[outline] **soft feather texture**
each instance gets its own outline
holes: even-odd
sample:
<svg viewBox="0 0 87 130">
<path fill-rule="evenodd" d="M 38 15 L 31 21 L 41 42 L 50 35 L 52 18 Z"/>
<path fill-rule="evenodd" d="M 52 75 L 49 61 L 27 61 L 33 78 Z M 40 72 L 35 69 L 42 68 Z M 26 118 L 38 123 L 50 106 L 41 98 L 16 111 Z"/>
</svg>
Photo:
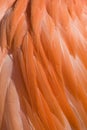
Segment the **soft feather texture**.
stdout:
<svg viewBox="0 0 87 130">
<path fill-rule="evenodd" d="M 1 0 L 0 3 L 0 129 L 3 130 L 87 130 L 87 1 L 85 0 L 8 0 Z"/>
</svg>

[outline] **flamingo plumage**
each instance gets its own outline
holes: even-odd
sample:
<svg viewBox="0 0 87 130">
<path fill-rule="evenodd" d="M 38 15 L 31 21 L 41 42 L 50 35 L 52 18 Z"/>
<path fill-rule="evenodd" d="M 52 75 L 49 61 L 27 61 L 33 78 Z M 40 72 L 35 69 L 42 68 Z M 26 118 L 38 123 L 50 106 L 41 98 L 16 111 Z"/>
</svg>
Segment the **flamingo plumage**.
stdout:
<svg viewBox="0 0 87 130">
<path fill-rule="evenodd" d="M 8 0 L 1 0 L 0 3 L 0 130 L 87 130 L 87 1 L 85 0 Z"/>
</svg>

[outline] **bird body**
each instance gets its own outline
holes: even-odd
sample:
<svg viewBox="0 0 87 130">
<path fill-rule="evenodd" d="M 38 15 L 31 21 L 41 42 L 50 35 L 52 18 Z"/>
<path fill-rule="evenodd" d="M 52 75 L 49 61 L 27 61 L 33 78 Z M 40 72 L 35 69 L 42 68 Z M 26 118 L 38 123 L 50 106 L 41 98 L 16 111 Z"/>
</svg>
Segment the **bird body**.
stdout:
<svg viewBox="0 0 87 130">
<path fill-rule="evenodd" d="M 87 130 L 87 1 L 85 0 L 8 0 L 1 0 L 0 3 L 0 130 Z"/>
</svg>

